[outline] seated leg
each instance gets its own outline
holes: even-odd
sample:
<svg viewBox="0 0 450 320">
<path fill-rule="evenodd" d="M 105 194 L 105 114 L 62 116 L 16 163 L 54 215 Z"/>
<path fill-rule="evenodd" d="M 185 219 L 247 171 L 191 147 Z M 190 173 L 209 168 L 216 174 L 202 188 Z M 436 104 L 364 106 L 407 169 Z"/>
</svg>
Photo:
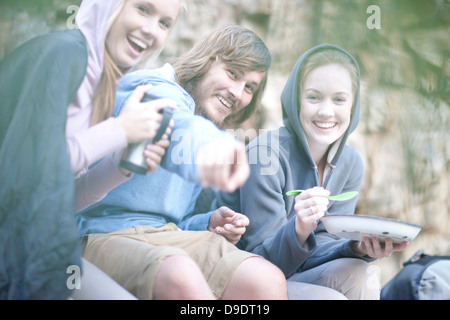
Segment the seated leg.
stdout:
<svg viewBox="0 0 450 320">
<path fill-rule="evenodd" d="M 280 269 L 265 259 L 258 257 L 252 257 L 243 261 L 237 268 L 231 278 L 221 298 L 225 300 L 232 299 L 237 300 L 241 299 L 256 300 L 280 300 L 287 299 L 287 288 L 285 276 Z"/>
</svg>

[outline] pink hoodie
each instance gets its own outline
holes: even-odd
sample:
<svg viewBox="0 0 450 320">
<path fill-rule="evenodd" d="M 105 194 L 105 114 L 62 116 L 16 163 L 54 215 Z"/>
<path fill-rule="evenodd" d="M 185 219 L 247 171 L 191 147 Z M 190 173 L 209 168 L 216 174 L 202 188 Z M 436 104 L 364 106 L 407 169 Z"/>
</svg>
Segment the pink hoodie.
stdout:
<svg viewBox="0 0 450 320">
<path fill-rule="evenodd" d="M 103 69 L 103 57 L 106 37 L 111 23 L 111 18 L 118 13 L 124 0 L 83 0 L 76 18 L 77 26 L 86 38 L 89 50 L 86 75 L 78 91 L 75 99 L 69 106 L 67 111 L 66 132 L 67 147 L 70 157 L 72 170 L 76 178 L 75 208 L 76 212 L 102 199 L 106 194 L 110 190 L 127 179 L 119 170 L 113 161 L 112 154 L 126 147 L 127 143 L 125 133 L 119 124 L 116 118 L 110 118 L 89 128 L 90 117 L 93 105 L 94 94 L 101 77 Z M 92 169 L 88 171 L 88 167 L 101 159 L 102 161 Z"/>
</svg>

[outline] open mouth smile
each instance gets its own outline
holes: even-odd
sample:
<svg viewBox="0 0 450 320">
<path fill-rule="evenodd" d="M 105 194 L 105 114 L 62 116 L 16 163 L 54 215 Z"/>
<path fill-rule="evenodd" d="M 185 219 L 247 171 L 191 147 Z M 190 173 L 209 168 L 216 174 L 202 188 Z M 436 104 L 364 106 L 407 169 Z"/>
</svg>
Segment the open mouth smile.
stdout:
<svg viewBox="0 0 450 320">
<path fill-rule="evenodd" d="M 337 126 L 337 123 L 335 122 L 323 122 L 313 121 L 314 125 L 321 129 L 331 129 Z"/>
<path fill-rule="evenodd" d="M 150 46 L 139 39 L 138 39 L 132 36 L 128 36 L 127 38 L 130 44 L 133 48 L 135 50 L 140 53 L 146 50 L 146 49 Z"/>
<path fill-rule="evenodd" d="M 232 107 L 232 103 L 227 100 L 221 96 L 220 95 L 216 95 L 216 96 L 221 103 L 227 108 L 230 109 Z"/>
</svg>

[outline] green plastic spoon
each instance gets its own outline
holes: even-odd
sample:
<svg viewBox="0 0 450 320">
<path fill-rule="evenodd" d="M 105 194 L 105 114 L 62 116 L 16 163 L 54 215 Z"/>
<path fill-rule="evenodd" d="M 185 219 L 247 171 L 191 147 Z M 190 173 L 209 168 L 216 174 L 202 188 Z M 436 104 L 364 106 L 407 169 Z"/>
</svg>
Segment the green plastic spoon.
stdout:
<svg viewBox="0 0 450 320">
<path fill-rule="evenodd" d="M 350 199 L 356 196 L 359 193 L 356 191 L 352 191 L 344 193 L 338 195 L 330 196 L 326 197 L 330 200 L 335 201 L 345 201 Z M 299 194 L 305 190 L 291 190 L 293 191 L 289 191 L 285 194 L 288 196 L 295 196 Z"/>
</svg>

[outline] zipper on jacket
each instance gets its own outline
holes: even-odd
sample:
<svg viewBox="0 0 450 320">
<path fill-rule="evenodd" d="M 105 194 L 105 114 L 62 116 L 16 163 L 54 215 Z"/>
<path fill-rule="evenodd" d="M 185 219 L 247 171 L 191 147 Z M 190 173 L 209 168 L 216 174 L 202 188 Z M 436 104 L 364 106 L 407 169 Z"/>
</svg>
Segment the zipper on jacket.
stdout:
<svg viewBox="0 0 450 320">
<path fill-rule="evenodd" d="M 314 165 L 315 179 L 316 182 L 315 183 L 316 186 L 320 186 L 320 178 L 318 169 L 317 165 Z"/>
<path fill-rule="evenodd" d="M 330 168 L 330 169 L 326 177 L 325 176 L 325 180 L 323 186 L 326 190 L 326 187 L 328 183 L 330 178 L 336 167 L 335 165 L 331 164 L 330 165 L 329 164 Z"/>
</svg>

